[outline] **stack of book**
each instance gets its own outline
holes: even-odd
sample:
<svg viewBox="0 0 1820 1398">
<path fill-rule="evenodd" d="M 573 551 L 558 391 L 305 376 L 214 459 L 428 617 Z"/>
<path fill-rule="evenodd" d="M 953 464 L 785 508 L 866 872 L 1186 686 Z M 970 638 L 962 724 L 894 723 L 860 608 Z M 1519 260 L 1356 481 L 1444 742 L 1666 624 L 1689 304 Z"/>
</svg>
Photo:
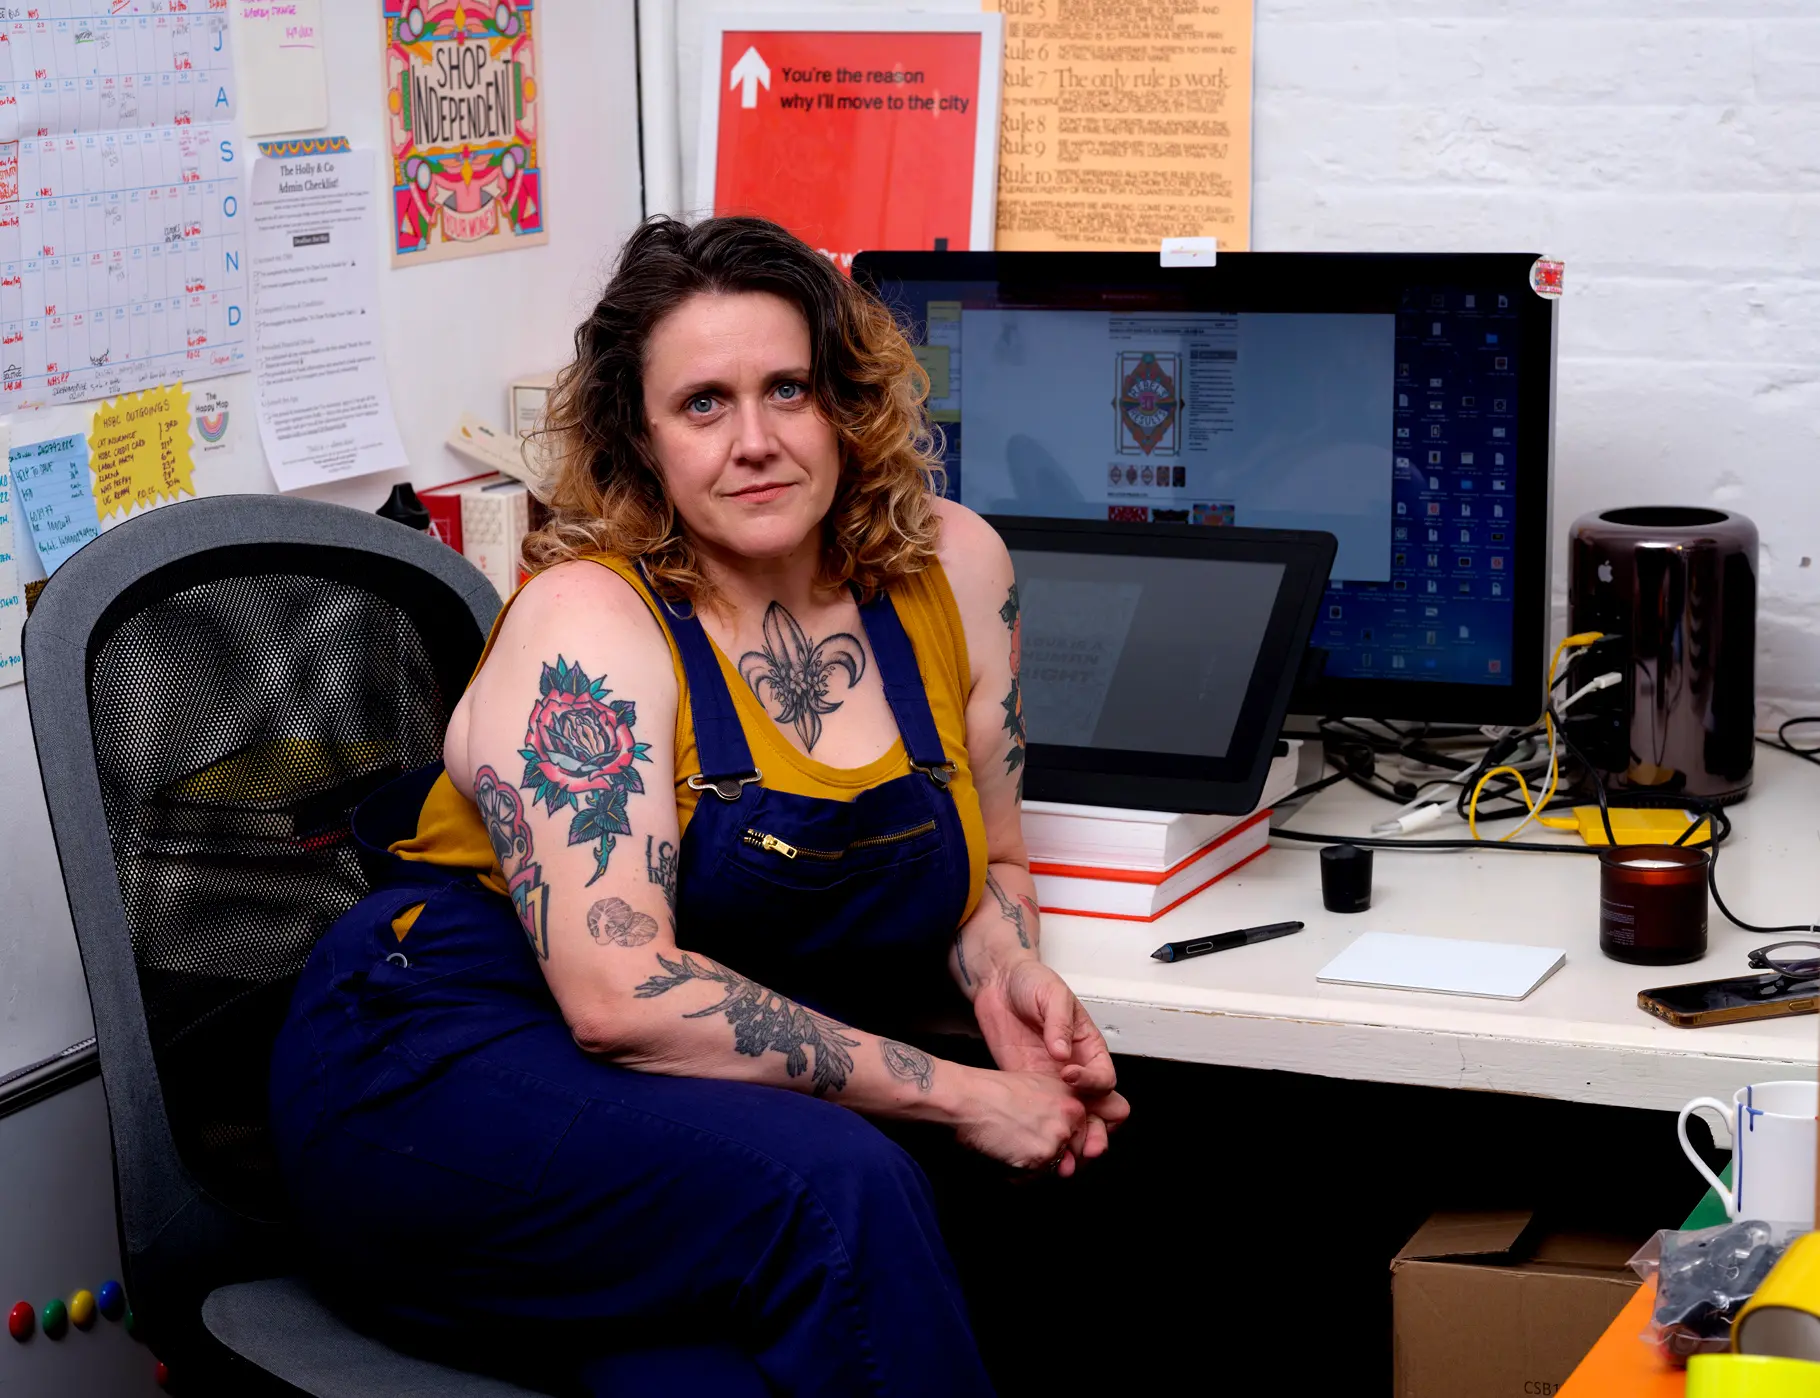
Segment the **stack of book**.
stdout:
<svg viewBox="0 0 1820 1398">
<path fill-rule="evenodd" d="M 430 532 L 468 558 L 491 580 L 504 599 L 526 576 L 519 561 L 524 538 L 530 527 L 532 497 L 524 483 L 500 472 L 488 473 L 424 490 L 418 494 L 431 517 Z"/>
<path fill-rule="evenodd" d="M 1300 742 L 1290 740 L 1287 753 L 1273 760 L 1257 809 L 1246 815 L 1230 816 L 1155 812 L 1032 801 L 1025 802 L 1022 825 L 1041 911 L 1150 922 L 1263 853 L 1268 843 L 1271 806 L 1296 788 Z"/>
</svg>

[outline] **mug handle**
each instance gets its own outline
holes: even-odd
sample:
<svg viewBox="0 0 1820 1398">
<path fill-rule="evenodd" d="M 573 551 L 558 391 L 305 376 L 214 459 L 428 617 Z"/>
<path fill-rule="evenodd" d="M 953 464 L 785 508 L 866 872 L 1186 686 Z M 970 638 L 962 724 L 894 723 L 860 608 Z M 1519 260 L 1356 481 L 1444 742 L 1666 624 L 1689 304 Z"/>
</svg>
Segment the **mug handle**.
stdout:
<svg viewBox="0 0 1820 1398">
<path fill-rule="evenodd" d="M 1739 1218 L 1732 1191 L 1704 1162 L 1689 1143 L 1686 1129 L 1689 1116 L 1698 1108 L 1708 1107 L 1719 1113 L 1736 1139 L 1736 1130 L 1731 1106 L 1711 1097 L 1699 1097 L 1686 1104 L 1680 1111 L 1677 1122 L 1677 1136 L 1683 1152 L 1699 1174 L 1706 1180 L 1718 1196 L 1729 1219 L 1735 1221 Z"/>
</svg>

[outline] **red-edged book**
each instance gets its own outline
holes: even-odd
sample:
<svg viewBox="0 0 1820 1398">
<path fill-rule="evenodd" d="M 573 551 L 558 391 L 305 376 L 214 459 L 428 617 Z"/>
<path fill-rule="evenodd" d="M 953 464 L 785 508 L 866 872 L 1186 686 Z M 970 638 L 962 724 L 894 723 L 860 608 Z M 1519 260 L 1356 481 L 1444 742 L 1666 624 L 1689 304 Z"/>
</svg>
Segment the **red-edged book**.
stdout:
<svg viewBox="0 0 1820 1398">
<path fill-rule="evenodd" d="M 470 486 L 507 479 L 501 473 L 491 471 L 422 489 L 417 495 L 430 515 L 430 534 L 459 552 L 463 552 L 463 539 L 461 523 L 461 495 Z"/>
<path fill-rule="evenodd" d="M 1081 866 L 1033 860 L 1030 866 L 1041 911 L 1150 922 L 1262 854 L 1268 845 L 1270 812 L 1267 808 L 1251 815 L 1167 869 L 1159 870 Z"/>
</svg>

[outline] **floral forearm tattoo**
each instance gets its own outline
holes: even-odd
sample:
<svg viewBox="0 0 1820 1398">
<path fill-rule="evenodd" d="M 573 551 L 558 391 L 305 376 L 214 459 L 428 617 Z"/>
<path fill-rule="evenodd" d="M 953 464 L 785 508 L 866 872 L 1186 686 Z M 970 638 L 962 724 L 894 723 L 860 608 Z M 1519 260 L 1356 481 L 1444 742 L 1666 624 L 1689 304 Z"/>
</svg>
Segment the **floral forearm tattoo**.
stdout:
<svg viewBox="0 0 1820 1398">
<path fill-rule="evenodd" d="M 837 712 L 843 702 L 826 698 L 836 670 L 846 671 L 848 691 L 858 685 L 866 666 L 864 646 L 856 636 L 842 631 L 813 643 L 789 611 L 776 601 L 767 608 L 762 624 L 763 648 L 741 654 L 738 671 L 780 725 L 793 726 L 807 751 L 812 751 L 821 734 L 823 716 Z"/>
<path fill-rule="evenodd" d="M 520 785 L 552 815 L 564 807 L 575 810 L 568 832 L 568 844 L 594 843 L 595 871 L 587 881 L 590 885 L 605 872 L 618 835 L 632 833 L 626 810 L 629 796 L 645 791 L 635 761 L 650 762 L 648 745 L 635 740 L 636 711 L 632 701 L 614 698 L 602 679 L 590 679 L 579 665 L 569 665 L 560 655 L 554 665 L 544 664 L 540 680 L 540 698 L 532 710 L 522 755 L 526 765 Z"/>
<path fill-rule="evenodd" d="M 1021 662 L 1021 621 L 1017 588 L 1014 582 L 1008 590 L 1008 597 L 998 613 L 1010 630 L 1010 687 L 1006 698 L 1002 701 L 1005 714 L 1003 726 L 1010 738 L 1010 746 L 1005 758 L 1005 772 L 1017 774 L 1016 799 L 1021 801 L 1023 797 L 1026 730 L 1022 711 L 1019 675 Z"/>
<path fill-rule="evenodd" d="M 658 953 L 657 959 L 665 974 L 651 976 L 633 991 L 637 999 L 658 997 L 692 980 L 719 984 L 725 993 L 716 1004 L 682 1015 L 688 1020 L 722 1014 L 734 1028 L 736 1052 L 758 1059 L 771 1050 L 785 1054 L 785 1069 L 792 1079 L 810 1070 L 809 1051 L 813 1050 L 813 1092 L 818 1096 L 843 1089 L 854 1066 L 850 1051 L 860 1044 L 837 1022 L 815 1013 L 711 960 L 682 952 L 676 961 Z"/>
</svg>

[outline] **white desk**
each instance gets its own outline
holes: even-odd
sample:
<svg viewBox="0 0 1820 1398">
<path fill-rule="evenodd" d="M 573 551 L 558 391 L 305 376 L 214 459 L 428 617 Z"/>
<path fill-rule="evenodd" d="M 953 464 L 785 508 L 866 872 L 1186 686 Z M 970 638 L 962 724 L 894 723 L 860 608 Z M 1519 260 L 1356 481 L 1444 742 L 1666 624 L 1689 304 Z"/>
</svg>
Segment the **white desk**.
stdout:
<svg viewBox="0 0 1820 1398">
<path fill-rule="evenodd" d="M 1089 1008 L 1115 1052 L 1371 1081 L 1465 1088 L 1651 1109 L 1676 1109 L 1697 1094 L 1725 1098 L 1744 1082 L 1814 1076 L 1820 1055 L 1820 1019 L 1808 1016 L 1690 1030 L 1666 1025 L 1636 1007 L 1639 989 L 1748 972 L 1745 952 L 1780 938 L 1740 931 L 1711 909 L 1707 957 L 1680 967 L 1635 967 L 1607 959 L 1598 950 L 1598 860 L 1525 852 L 1375 852 L 1373 907 L 1361 915 L 1330 915 L 1321 906 L 1316 846 L 1279 841 L 1255 862 L 1150 925 L 1054 914 L 1043 917 L 1044 954 Z M 1739 916 L 1767 925 L 1820 919 L 1820 769 L 1760 747 L 1754 792 L 1730 813 L 1736 829 L 1720 855 L 1719 890 Z M 1315 974 L 1364 929 L 1565 947 L 1568 963 L 1524 1001 L 1509 1002 L 1318 984 Z M 1392 807 L 1346 783 L 1318 794 L 1285 827 L 1361 836 Z M 1293 918 L 1308 922 L 1306 930 L 1274 942 L 1165 965 L 1148 957 L 1164 941 Z M 1421 834 L 1447 838 L 1465 830 L 1447 821 Z M 1573 838 L 1548 830 L 1535 838 L 1553 842 Z"/>
</svg>

